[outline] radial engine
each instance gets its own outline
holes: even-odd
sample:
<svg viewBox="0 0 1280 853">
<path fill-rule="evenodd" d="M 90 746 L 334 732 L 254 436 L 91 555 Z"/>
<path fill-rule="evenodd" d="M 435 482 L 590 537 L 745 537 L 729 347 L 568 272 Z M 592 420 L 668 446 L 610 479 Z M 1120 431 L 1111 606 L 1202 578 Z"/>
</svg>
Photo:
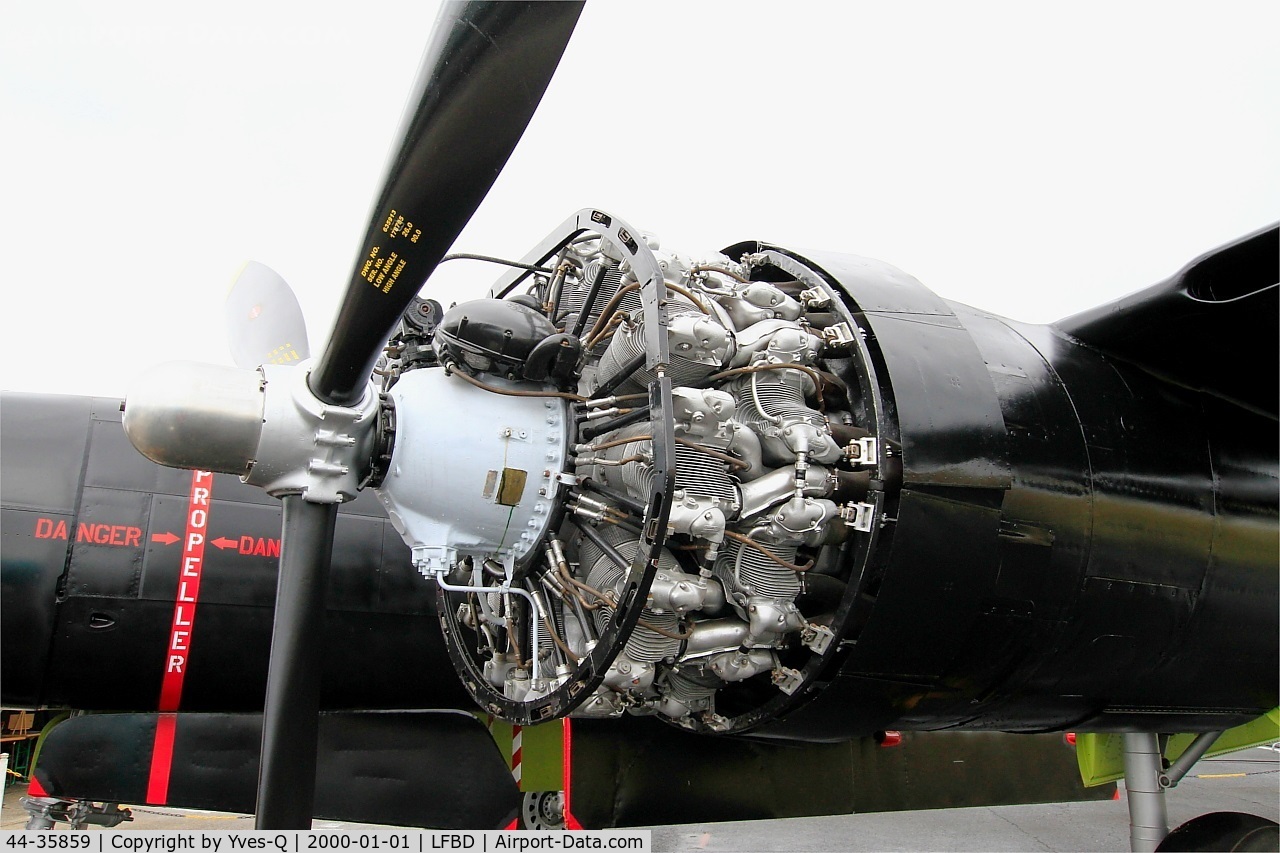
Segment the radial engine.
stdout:
<svg viewBox="0 0 1280 853">
<path fill-rule="evenodd" d="M 587 210 L 572 219 L 531 255 L 536 262 L 498 282 L 491 298 L 457 304 L 444 313 L 428 301 L 414 304 L 392 339 L 382 371 L 385 456 L 378 490 L 391 519 L 412 547 L 416 568 L 439 583 L 443 626 L 456 667 L 481 705 L 511 718 L 535 721 L 574 709 L 577 716 L 656 714 L 685 727 L 731 732 L 771 715 L 804 685 L 831 650 L 850 570 L 880 524 L 886 477 L 893 478 L 892 443 L 878 436 L 876 407 L 856 326 L 828 286 L 789 260 L 762 253 L 694 261 L 600 212 Z"/>
</svg>

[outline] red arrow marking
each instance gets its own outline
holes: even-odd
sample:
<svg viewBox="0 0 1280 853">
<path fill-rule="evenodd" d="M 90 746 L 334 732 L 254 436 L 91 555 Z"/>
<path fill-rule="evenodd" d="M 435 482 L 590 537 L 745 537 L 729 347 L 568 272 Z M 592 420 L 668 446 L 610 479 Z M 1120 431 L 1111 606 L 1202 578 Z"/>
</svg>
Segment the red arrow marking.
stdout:
<svg viewBox="0 0 1280 853">
<path fill-rule="evenodd" d="M 151 537 L 151 541 L 161 543 L 166 545 L 170 545 L 178 542 L 180 537 L 170 532 L 164 532 L 166 533 L 152 534 Z"/>
<path fill-rule="evenodd" d="M 222 537 L 210 541 L 212 542 L 209 543 L 221 549 L 234 548 L 238 548 L 238 540 Z"/>
</svg>

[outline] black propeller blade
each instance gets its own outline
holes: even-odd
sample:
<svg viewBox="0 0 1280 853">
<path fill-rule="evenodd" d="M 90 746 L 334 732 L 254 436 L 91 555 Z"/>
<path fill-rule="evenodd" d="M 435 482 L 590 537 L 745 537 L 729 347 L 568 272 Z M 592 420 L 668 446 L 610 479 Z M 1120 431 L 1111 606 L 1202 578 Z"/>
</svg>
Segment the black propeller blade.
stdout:
<svg viewBox="0 0 1280 853">
<path fill-rule="evenodd" d="M 393 154 L 330 339 L 311 376 L 310 388 L 322 401 L 346 405 L 359 397 L 380 350 L 399 317 L 474 213 L 513 151 L 545 91 L 580 14 L 581 2 L 494 2 L 445 5 L 436 23 L 400 129 L 400 146 Z"/>
<path fill-rule="evenodd" d="M 255 827 L 259 829 L 310 829 L 315 786 L 321 658 L 325 597 L 338 504 L 319 504 L 306 501 L 300 494 L 283 497 L 282 543 L 263 727 L 261 758 Z"/>
<path fill-rule="evenodd" d="M 308 381 L 311 392 L 328 404 L 351 407 L 363 398 L 372 367 L 393 326 L 486 195 L 529 122 L 551 78 L 581 12 L 582 3 L 538 2 L 447 3 L 437 20 L 400 131 L 400 142 L 392 157 L 331 336 Z M 322 625 L 336 505 L 312 503 L 300 495 L 286 495 L 280 575 L 268 680 L 256 822 L 258 829 L 310 829 L 313 799 Z"/>
</svg>

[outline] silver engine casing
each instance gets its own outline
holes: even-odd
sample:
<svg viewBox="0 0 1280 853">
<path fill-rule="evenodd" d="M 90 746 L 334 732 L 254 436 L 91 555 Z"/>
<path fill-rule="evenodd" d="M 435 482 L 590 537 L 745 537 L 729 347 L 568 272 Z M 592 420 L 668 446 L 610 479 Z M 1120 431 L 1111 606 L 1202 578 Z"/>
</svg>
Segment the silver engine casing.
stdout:
<svg viewBox="0 0 1280 853">
<path fill-rule="evenodd" d="M 509 568 L 526 560 L 548 529 L 561 485 L 558 476 L 565 466 L 568 448 L 567 401 L 554 398 L 508 397 L 481 390 L 435 369 L 408 371 L 387 392 L 398 416 L 391 465 L 377 492 L 394 526 L 413 550 L 414 563 L 425 573 L 454 567 L 462 558 L 493 559 Z M 489 378 L 491 385 L 506 387 L 516 385 L 499 378 Z"/>
</svg>

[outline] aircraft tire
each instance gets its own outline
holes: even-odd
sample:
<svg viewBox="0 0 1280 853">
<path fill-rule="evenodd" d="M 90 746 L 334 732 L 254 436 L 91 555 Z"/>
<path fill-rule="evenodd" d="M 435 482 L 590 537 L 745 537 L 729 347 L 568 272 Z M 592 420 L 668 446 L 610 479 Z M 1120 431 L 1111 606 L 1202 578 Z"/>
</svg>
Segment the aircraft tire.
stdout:
<svg viewBox="0 0 1280 853">
<path fill-rule="evenodd" d="M 1158 853 L 1169 851 L 1228 851 L 1244 853 L 1255 851 L 1275 851 L 1280 848 L 1280 825 L 1267 819 L 1246 813 L 1232 812 L 1215 812 L 1196 817 L 1171 832 L 1157 848 Z"/>
</svg>

